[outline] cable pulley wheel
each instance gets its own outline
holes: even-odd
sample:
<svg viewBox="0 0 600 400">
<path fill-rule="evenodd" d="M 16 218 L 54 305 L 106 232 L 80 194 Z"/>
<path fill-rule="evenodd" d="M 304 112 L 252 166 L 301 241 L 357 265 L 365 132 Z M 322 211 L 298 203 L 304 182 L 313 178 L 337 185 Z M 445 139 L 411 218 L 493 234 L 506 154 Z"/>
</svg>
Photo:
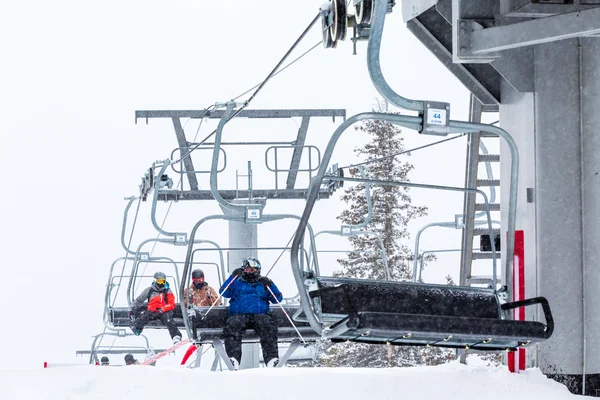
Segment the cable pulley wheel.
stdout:
<svg viewBox="0 0 600 400">
<path fill-rule="evenodd" d="M 346 36 L 347 24 L 347 12 L 345 2 L 345 0 L 332 0 L 332 4 L 333 22 L 329 28 L 331 35 L 333 41 L 336 42 L 340 40 L 345 40 Z"/>
<path fill-rule="evenodd" d="M 373 0 L 363 0 L 355 6 L 355 19 L 357 24 L 370 24 L 371 22 L 373 7 Z M 379 0 L 382 1 L 384 0 Z"/>
<path fill-rule="evenodd" d="M 330 29 L 328 26 L 327 21 L 328 17 L 329 16 L 325 15 L 322 18 L 322 36 L 323 40 L 322 40 L 324 48 L 336 48 L 335 43 L 332 38 L 331 36 Z"/>
</svg>

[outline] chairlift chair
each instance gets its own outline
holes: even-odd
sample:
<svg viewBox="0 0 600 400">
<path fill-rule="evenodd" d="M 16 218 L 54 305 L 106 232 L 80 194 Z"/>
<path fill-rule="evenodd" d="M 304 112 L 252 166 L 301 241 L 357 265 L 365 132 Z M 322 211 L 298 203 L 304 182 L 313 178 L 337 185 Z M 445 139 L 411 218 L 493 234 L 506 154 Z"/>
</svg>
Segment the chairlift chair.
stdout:
<svg viewBox="0 0 600 400">
<path fill-rule="evenodd" d="M 549 304 L 544 297 L 509 302 L 505 300 L 507 288 L 496 289 L 495 259 L 493 286 L 489 288 L 467 287 L 428 284 L 412 282 L 396 282 L 320 276 L 312 272 L 306 273 L 299 269 L 298 253 L 310 215 L 317 198 L 317 188 L 322 185 L 330 185 L 330 180 L 341 180 L 398 186 L 417 187 L 479 193 L 487 203 L 487 196 L 481 190 L 416 184 L 407 182 L 392 182 L 343 177 L 331 175 L 324 179 L 336 142 L 344 131 L 353 123 L 366 119 L 382 120 L 414 129 L 420 117 L 413 117 L 371 112 L 351 117 L 339 126 L 334 133 L 323 155 L 323 162 L 311 185 L 304 212 L 292 243 L 291 260 L 295 279 L 300 292 L 303 311 L 295 320 L 307 322 L 320 334 L 334 341 L 350 341 L 366 343 L 385 343 L 395 345 L 410 345 L 467 348 L 482 350 L 512 350 L 544 341 L 552 335 L 554 326 Z M 542 306 L 546 322 L 511 320 L 508 311 L 537 304 Z M 513 249 L 510 235 L 514 235 L 514 213 L 509 218 L 509 242 L 506 249 Z M 512 171 L 518 164 L 518 155 L 513 145 L 512 150 Z M 512 174 L 511 185 L 516 185 L 517 174 Z M 491 219 L 487 208 L 488 223 L 491 230 Z M 510 135 L 500 130 L 507 137 L 510 146 Z M 511 197 L 516 194 L 511 188 Z"/>
</svg>

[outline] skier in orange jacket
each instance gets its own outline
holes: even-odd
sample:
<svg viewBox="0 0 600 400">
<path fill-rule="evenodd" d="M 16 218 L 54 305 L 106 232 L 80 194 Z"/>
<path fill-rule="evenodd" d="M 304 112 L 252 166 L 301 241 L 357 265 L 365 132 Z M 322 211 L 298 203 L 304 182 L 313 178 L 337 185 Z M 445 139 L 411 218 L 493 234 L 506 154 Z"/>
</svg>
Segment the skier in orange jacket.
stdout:
<svg viewBox="0 0 600 400">
<path fill-rule="evenodd" d="M 181 341 L 181 333 L 177 327 L 173 317 L 173 311 L 175 307 L 175 298 L 166 280 L 166 275 L 161 272 L 155 272 L 154 277 L 155 281 L 136 298 L 132 304 L 132 310 L 141 309 L 147 301 L 146 309 L 141 311 L 137 316 L 132 324 L 131 329 L 135 335 L 140 335 L 144 327 L 149 321 L 159 319 L 168 329 L 174 344 Z"/>
</svg>

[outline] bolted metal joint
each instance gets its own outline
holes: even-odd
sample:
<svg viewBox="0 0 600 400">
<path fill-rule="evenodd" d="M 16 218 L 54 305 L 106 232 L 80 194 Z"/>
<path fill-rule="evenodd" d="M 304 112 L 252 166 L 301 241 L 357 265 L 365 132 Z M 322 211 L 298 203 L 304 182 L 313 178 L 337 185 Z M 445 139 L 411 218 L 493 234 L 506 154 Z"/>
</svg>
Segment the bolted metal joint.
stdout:
<svg viewBox="0 0 600 400">
<path fill-rule="evenodd" d="M 474 40 L 473 36 L 477 33 L 485 29 L 484 24 L 487 26 L 492 26 L 494 22 L 493 20 L 483 20 L 461 19 L 456 28 L 456 44 L 454 52 L 454 62 L 463 63 L 488 63 L 493 61 L 500 56 L 497 52 L 489 52 L 485 54 L 475 54 L 473 50 L 474 44 Z"/>
</svg>

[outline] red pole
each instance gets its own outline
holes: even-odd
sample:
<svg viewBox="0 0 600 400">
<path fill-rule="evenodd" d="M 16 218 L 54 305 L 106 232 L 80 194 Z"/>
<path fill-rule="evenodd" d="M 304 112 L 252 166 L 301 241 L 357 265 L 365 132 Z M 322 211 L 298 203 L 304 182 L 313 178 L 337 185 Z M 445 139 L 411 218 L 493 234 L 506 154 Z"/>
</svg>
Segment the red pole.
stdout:
<svg viewBox="0 0 600 400">
<path fill-rule="evenodd" d="M 525 298 L 525 256 L 524 249 L 525 245 L 524 240 L 524 231 L 520 230 L 515 231 L 515 238 L 513 262 L 513 301 L 522 300 Z M 516 351 L 508 353 L 508 361 L 509 371 L 518 373 L 521 370 L 526 370 L 526 356 L 525 349 L 520 348 Z M 513 310 L 513 320 L 525 320 L 525 308 L 523 307 Z"/>
</svg>

